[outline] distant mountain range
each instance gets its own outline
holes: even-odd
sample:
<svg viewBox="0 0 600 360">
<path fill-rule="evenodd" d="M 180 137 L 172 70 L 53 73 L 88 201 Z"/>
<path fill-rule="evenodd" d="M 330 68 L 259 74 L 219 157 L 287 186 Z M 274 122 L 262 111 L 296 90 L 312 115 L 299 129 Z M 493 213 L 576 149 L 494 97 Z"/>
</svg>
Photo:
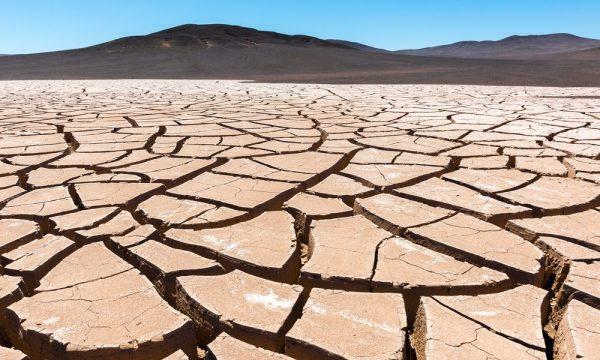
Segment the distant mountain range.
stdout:
<svg viewBox="0 0 600 360">
<path fill-rule="evenodd" d="M 560 33 L 545 35 L 512 36 L 496 41 L 463 41 L 445 45 L 413 50 L 403 50 L 397 51 L 397 53 L 423 56 L 432 56 L 462 58 L 503 58 L 522 59 L 537 58 L 555 54 L 576 52 L 592 48 L 600 47 L 600 40 L 579 37 L 571 34 Z"/>
<path fill-rule="evenodd" d="M 470 41 L 416 50 L 389 51 L 354 42 L 342 40 L 326 40 L 304 35 L 290 35 L 222 24 L 206 25 L 187 24 L 142 36 L 131 36 L 80 49 L 35 54 L 2 56 L 0 60 L 0 79 L 161 78 L 228 79 L 285 82 L 350 83 L 421 83 L 564 86 L 600 86 L 600 41 L 567 34 L 557 34 L 530 36 L 514 36 L 497 41 Z"/>
</svg>

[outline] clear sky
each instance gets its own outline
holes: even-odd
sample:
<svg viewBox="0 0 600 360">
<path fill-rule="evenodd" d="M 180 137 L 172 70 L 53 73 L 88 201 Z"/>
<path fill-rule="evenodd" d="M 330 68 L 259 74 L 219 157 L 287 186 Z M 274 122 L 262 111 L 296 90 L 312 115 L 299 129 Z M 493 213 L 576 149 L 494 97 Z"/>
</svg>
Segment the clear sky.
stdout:
<svg viewBox="0 0 600 360">
<path fill-rule="evenodd" d="M 14 54 L 58 50 L 87 46 L 125 36 L 145 34 L 185 23 L 226 23 L 292 34 L 305 34 L 319 37 L 350 40 L 388 49 L 420 48 L 463 40 L 499 39 L 514 34 L 522 35 L 567 32 L 586 37 L 600 38 L 600 0 L 356 0 L 83 0 L 0 0 L 0 53 Z"/>
</svg>

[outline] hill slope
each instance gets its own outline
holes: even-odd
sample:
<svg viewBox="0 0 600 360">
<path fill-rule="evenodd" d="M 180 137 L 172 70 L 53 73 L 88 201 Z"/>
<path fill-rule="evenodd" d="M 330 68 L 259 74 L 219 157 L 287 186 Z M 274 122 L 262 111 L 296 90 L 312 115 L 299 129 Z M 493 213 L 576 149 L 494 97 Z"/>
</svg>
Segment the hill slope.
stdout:
<svg viewBox="0 0 600 360">
<path fill-rule="evenodd" d="M 600 46 L 600 40 L 584 38 L 569 34 L 551 34 L 547 35 L 512 36 L 496 41 L 464 41 L 451 44 L 420 49 L 406 50 L 397 51 L 397 53 L 414 55 L 465 58 L 502 58 L 525 59 L 559 53 L 566 53 L 583 50 Z"/>
<path fill-rule="evenodd" d="M 327 39 L 327 41 L 333 43 L 346 46 L 349 47 L 359 50 L 363 51 L 376 52 L 388 52 L 388 50 L 383 49 L 374 47 L 367 45 L 361 43 L 344 40 L 334 39 Z"/>
<path fill-rule="evenodd" d="M 583 60 L 594 61 L 600 61 L 600 47 L 596 47 L 594 48 L 566 53 L 551 54 L 551 55 L 545 57 L 549 59 L 560 60 L 579 61 Z"/>
<path fill-rule="evenodd" d="M 202 25 L 186 24 L 146 35 L 125 37 L 94 46 L 88 49 L 102 49 L 123 50 L 135 48 L 154 49 L 184 48 L 205 49 L 216 47 L 223 47 L 242 48 L 270 44 L 277 45 L 308 46 L 327 47 L 351 49 L 351 47 L 304 35 L 290 35 L 231 25 L 217 24 Z"/>
</svg>

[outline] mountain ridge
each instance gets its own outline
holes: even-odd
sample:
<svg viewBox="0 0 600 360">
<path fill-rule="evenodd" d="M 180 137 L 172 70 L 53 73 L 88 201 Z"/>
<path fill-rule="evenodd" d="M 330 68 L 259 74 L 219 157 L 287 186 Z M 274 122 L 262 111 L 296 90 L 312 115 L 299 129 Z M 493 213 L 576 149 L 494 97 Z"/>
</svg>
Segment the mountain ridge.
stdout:
<svg viewBox="0 0 600 360">
<path fill-rule="evenodd" d="M 499 40 L 467 41 L 461 41 L 449 44 L 416 49 L 399 50 L 394 52 L 401 54 L 410 55 L 443 57 L 466 58 L 512 58 L 516 59 L 521 58 L 530 58 L 553 54 L 573 52 L 592 48 L 600 46 L 600 40 L 581 37 L 567 33 L 553 33 L 555 34 L 531 35 L 512 35 Z"/>
<path fill-rule="evenodd" d="M 198 25 L 186 24 L 145 35 L 125 37 L 83 48 L 35 54 L 0 56 L 0 80 L 41 79 L 223 79 L 271 82 L 322 83 L 418 84 L 524 85 L 537 86 L 600 86 L 600 62 L 593 58 L 594 53 L 576 53 L 571 57 L 532 57 L 528 60 L 455 58 L 434 56 L 418 56 L 387 51 L 375 51 L 367 45 L 341 40 L 326 40 L 304 35 L 292 35 L 222 24 Z M 504 41 L 511 43 L 522 39 L 518 37 Z"/>
<path fill-rule="evenodd" d="M 153 47 L 162 48 L 183 47 L 210 48 L 218 46 L 241 47 L 254 46 L 264 44 L 282 44 L 296 46 L 313 46 L 336 47 L 347 49 L 353 49 L 352 47 L 305 35 L 289 35 L 271 31 L 267 31 L 233 25 L 219 24 L 207 24 L 203 25 L 185 24 L 140 36 L 128 36 L 88 47 L 94 49 L 116 47 L 120 48 L 135 47 Z"/>
</svg>

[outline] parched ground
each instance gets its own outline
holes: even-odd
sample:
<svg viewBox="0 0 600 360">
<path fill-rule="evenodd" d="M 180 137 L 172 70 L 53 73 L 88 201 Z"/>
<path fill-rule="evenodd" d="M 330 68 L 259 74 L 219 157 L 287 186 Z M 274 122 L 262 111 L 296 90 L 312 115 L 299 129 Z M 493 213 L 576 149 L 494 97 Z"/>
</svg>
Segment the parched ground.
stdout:
<svg viewBox="0 0 600 360">
<path fill-rule="evenodd" d="M 600 89 L 439 86 L 360 86 L 257 84 L 217 81 L 126 81 L 2 82 L 0 88 L 0 358 L 5 359 L 307 359 L 598 359 L 600 340 Z"/>
</svg>

